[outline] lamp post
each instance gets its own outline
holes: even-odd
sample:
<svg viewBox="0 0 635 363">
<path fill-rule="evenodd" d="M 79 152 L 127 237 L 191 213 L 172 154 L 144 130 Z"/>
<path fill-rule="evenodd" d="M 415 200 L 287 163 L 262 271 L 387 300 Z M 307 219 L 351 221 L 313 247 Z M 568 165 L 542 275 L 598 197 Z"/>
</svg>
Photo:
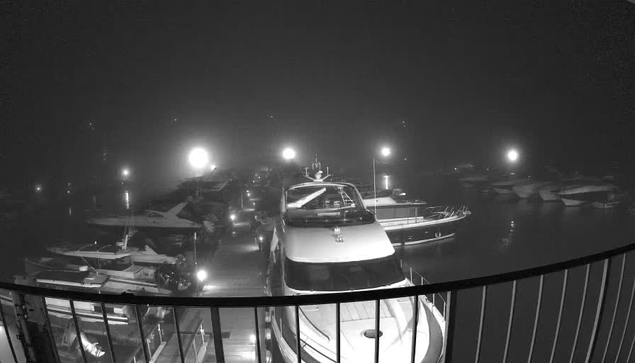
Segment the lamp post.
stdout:
<svg viewBox="0 0 635 363">
<path fill-rule="evenodd" d="M 374 208 L 375 216 L 377 213 L 376 205 L 377 203 L 376 182 L 376 157 L 373 157 L 373 180 L 374 202 Z M 380 151 L 380 155 L 385 158 L 386 158 L 391 155 L 391 150 L 389 147 L 383 146 Z"/>
</svg>

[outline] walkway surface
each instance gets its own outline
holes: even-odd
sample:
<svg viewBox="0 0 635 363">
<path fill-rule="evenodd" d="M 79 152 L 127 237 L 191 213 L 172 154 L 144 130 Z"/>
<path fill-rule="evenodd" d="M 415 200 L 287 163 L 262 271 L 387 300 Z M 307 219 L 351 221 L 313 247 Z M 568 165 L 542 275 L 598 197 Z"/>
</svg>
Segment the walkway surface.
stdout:
<svg viewBox="0 0 635 363">
<path fill-rule="evenodd" d="M 245 232 L 234 237 L 228 236 L 223 238 L 208 264 L 209 276 L 204 286 L 201 296 L 214 297 L 263 296 L 266 266 L 264 255 L 257 247 L 252 233 Z"/>
</svg>

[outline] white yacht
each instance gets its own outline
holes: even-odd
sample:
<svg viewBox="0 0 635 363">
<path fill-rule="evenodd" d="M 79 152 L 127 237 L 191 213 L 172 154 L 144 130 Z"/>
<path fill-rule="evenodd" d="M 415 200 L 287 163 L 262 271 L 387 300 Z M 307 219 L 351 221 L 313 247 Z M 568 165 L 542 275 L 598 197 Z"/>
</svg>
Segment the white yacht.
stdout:
<svg viewBox="0 0 635 363">
<path fill-rule="evenodd" d="M 578 206 L 587 203 L 608 199 L 612 199 L 618 188 L 612 184 L 604 183 L 598 184 L 586 184 L 572 185 L 564 188 L 558 193 L 565 206 Z"/>
<path fill-rule="evenodd" d="M 138 214 L 132 215 L 116 215 L 90 218 L 86 220 L 86 224 L 107 228 L 126 228 L 131 226 L 139 230 L 146 229 L 158 229 L 176 231 L 193 232 L 201 228 L 201 224 L 182 218 L 178 216 L 179 212 L 187 205 L 187 202 L 178 204 L 166 212 L 151 210 L 145 210 Z"/>
<path fill-rule="evenodd" d="M 316 294 L 405 287 L 412 284 L 405 277 L 398 259 L 387 235 L 372 213 L 365 208 L 360 195 L 351 183 L 312 182 L 292 186 L 284 191 L 282 203 L 282 218 L 276 227 L 271 244 L 266 290 L 273 295 Z M 382 300 L 380 304 L 380 332 L 375 332 L 375 301 L 364 301 L 341 304 L 341 362 L 373 361 L 376 338 L 380 340 L 379 357 L 396 362 L 410 362 L 413 329 L 418 333 L 415 362 L 437 362 L 441 355 L 444 336 L 444 319 L 435 306 L 424 297 L 415 301 L 413 297 Z M 302 360 L 306 362 L 336 362 L 336 341 L 335 304 L 301 306 L 299 318 Z M 296 346 L 295 309 L 291 307 L 276 307 L 270 309 L 266 316 L 284 361 L 289 363 L 298 361 Z M 413 327 L 413 313 L 415 304 L 419 305 L 420 314 L 417 326 Z"/>
<path fill-rule="evenodd" d="M 521 199 L 525 199 L 537 196 L 539 195 L 539 191 L 544 187 L 545 187 L 552 183 L 544 181 L 533 181 L 531 182 L 523 183 L 512 187 L 513 192 Z"/>
<path fill-rule="evenodd" d="M 451 206 L 428 206 L 426 202 L 397 201 L 390 196 L 383 196 L 376 199 L 372 198 L 363 200 L 366 207 L 373 212 L 376 210 L 376 219 L 385 230 L 393 246 L 406 246 L 436 241 L 454 237 L 457 231 L 471 213 L 466 206 L 455 207 Z"/>
</svg>

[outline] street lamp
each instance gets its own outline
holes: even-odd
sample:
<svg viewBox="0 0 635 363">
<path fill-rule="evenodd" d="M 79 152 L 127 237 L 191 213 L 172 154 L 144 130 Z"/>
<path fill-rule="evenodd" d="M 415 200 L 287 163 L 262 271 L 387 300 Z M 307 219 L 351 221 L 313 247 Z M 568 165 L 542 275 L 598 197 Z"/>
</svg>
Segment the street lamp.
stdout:
<svg viewBox="0 0 635 363">
<path fill-rule="evenodd" d="M 518 159 L 519 158 L 519 154 L 517 150 L 513 149 L 510 149 L 507 153 L 507 158 L 511 163 L 515 163 Z"/>
<path fill-rule="evenodd" d="M 376 157 L 373 157 L 373 180 L 374 202 L 374 208 L 375 216 L 377 213 L 377 208 L 376 210 L 377 203 L 376 182 Z M 385 146 L 380 149 L 380 155 L 384 158 L 385 158 L 389 157 L 391 153 L 391 149 L 389 147 Z"/>
<path fill-rule="evenodd" d="M 282 156 L 284 160 L 289 161 L 295 158 L 296 157 L 296 153 L 294 149 L 290 148 L 285 148 L 282 153 Z"/>
</svg>

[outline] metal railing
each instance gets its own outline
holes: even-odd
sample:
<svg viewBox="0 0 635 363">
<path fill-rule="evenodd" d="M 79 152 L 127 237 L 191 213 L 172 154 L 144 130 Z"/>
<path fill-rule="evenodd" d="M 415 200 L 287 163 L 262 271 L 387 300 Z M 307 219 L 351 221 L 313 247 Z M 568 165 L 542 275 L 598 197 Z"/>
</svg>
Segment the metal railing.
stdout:
<svg viewBox="0 0 635 363">
<path fill-rule="evenodd" d="M 470 212 L 467 206 L 459 206 L 461 207 L 449 206 L 419 207 L 415 207 L 404 205 L 398 206 L 377 206 L 380 223 L 385 227 L 390 226 L 407 225 L 425 222 L 442 221 L 454 218 L 458 218 L 459 219 L 469 215 Z M 415 215 L 411 216 L 398 217 L 394 216 L 393 217 L 381 216 L 384 211 L 391 209 L 406 209 L 410 208 L 415 211 Z"/>
<path fill-rule="evenodd" d="M 11 294 L 1 299 L 0 361 L 5 362 L 213 362 L 247 361 L 262 362 L 337 362 L 355 360 L 351 354 L 367 351 L 376 361 L 473 362 L 613 362 L 630 361 L 635 343 L 635 330 L 630 322 L 635 292 L 635 265 L 631 261 L 635 243 L 623 247 L 567 261 L 497 275 L 430 284 L 421 275 L 406 267 L 406 274 L 415 285 L 401 288 L 294 296 L 200 298 L 132 295 L 104 295 L 1 283 L 0 289 Z M 392 310 L 384 308 L 393 299 L 414 309 L 401 337 L 403 356 L 387 348 L 390 340 L 382 339 L 382 329 L 391 329 Z M 434 322 L 426 305 L 404 304 L 404 300 L 419 301 L 425 297 L 443 313 L 444 325 L 434 333 Z M 367 321 L 371 327 L 365 331 L 371 341 L 351 337 L 347 331 L 351 321 Z M 321 313 L 321 319 L 332 319 L 333 325 L 313 326 L 302 316 Z M 56 299 L 69 302 L 67 312 L 52 304 Z M 351 303 L 364 303 L 362 309 L 353 312 Z M 442 333 L 442 341 L 438 350 L 433 339 Z M 322 344 L 314 344 L 320 334 L 327 337 Z M 420 322 L 427 322 L 427 330 L 422 334 Z"/>
</svg>

